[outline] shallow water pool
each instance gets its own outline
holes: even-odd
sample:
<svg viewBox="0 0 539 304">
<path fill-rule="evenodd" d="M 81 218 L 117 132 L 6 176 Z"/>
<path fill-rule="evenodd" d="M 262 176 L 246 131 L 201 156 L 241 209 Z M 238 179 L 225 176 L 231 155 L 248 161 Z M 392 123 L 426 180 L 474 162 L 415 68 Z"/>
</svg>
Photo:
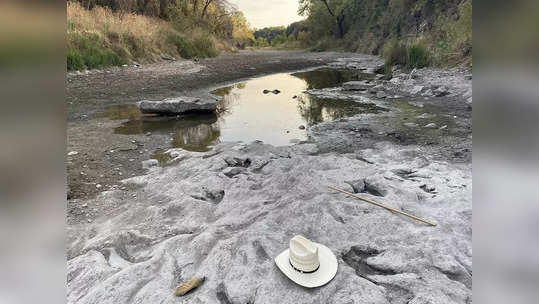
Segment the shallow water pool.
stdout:
<svg viewBox="0 0 539 304">
<path fill-rule="evenodd" d="M 376 113 L 382 109 L 370 104 L 359 103 L 351 100 L 341 100 L 317 98 L 304 93 L 305 90 L 339 86 L 345 81 L 371 79 L 375 75 L 347 70 L 321 69 L 290 74 L 284 73 L 260 77 L 215 90 L 211 93 L 220 97 L 218 114 L 204 115 L 190 115 L 179 117 L 161 117 L 142 115 L 135 105 L 119 105 L 108 108 L 102 115 L 114 119 L 128 119 L 122 125 L 115 129 L 115 133 L 124 134 L 159 133 L 172 134 L 172 146 L 192 151 L 208 151 L 216 144 L 223 141 L 236 141 L 251 142 L 257 140 L 277 146 L 286 145 L 308 139 L 306 128 L 318 123 L 363 113 Z M 264 90 L 280 90 L 278 94 L 271 92 L 264 94 Z"/>
</svg>

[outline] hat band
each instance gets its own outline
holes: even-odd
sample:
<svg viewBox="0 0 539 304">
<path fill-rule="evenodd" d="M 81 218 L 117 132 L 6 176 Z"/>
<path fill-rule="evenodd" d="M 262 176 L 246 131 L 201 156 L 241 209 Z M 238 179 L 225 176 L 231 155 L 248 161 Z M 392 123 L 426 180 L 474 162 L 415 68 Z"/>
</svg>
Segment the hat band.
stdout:
<svg viewBox="0 0 539 304">
<path fill-rule="evenodd" d="M 311 271 L 305 271 L 298 269 L 291 263 L 290 259 L 289 258 L 289 263 L 293 269 L 299 272 L 304 273 L 313 273 L 317 271 L 320 267 L 320 263 L 317 268 Z"/>
</svg>

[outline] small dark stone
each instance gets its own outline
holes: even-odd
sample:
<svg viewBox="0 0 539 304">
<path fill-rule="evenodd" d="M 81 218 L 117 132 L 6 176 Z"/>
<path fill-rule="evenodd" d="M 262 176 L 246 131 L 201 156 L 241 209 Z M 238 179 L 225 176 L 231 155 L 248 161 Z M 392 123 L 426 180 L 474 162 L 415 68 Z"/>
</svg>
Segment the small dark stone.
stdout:
<svg viewBox="0 0 539 304">
<path fill-rule="evenodd" d="M 360 193 L 364 192 L 365 188 L 365 183 L 363 179 L 359 180 L 351 181 L 345 181 L 345 183 L 349 184 L 352 188 L 355 194 L 356 193 Z"/>
</svg>

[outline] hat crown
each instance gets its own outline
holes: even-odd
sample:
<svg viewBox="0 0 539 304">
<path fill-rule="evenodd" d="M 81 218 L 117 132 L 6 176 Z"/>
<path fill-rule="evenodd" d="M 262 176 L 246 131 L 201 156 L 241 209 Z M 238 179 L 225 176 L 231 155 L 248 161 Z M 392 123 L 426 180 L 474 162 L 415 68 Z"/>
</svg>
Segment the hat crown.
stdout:
<svg viewBox="0 0 539 304">
<path fill-rule="evenodd" d="M 318 252 L 318 246 L 314 243 L 302 236 L 298 235 L 290 240 L 289 248 L 289 252 L 290 262 L 292 266 L 298 270 L 305 272 L 310 272 L 314 271 L 318 268 L 320 264 Z"/>
</svg>

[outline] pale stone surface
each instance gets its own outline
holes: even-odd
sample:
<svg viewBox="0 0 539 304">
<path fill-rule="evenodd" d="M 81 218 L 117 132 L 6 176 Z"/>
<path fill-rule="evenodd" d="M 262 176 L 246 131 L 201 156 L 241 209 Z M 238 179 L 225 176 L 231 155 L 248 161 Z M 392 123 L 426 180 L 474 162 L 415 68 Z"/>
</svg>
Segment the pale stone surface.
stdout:
<svg viewBox="0 0 539 304">
<path fill-rule="evenodd" d="M 176 98 L 167 99 L 160 101 L 142 101 L 137 104 L 142 113 L 151 114 L 172 115 L 176 115 L 191 112 L 214 112 L 216 109 L 217 101 L 209 99 L 203 100 L 199 98 L 191 97 L 178 97 Z"/>
<path fill-rule="evenodd" d="M 144 169 L 148 169 L 153 167 L 158 166 L 159 163 L 158 160 L 154 159 L 150 159 L 142 162 L 142 166 Z"/>
<path fill-rule="evenodd" d="M 125 181 L 142 186 L 147 199 L 129 205 L 128 209 L 111 218 L 98 220 L 89 227 L 71 227 L 68 254 L 68 303 L 263 303 L 390 303 L 394 299 L 406 299 L 418 304 L 435 299 L 437 303 L 467 303 L 471 296 L 472 249 L 471 244 L 471 165 L 424 160 L 424 156 L 414 156 L 415 147 L 400 147 L 387 143 L 378 143 L 375 148 L 361 152 L 374 164 L 339 154 L 309 155 L 293 147 L 276 148 L 259 143 L 247 145 L 222 144 L 215 148 L 223 152 L 216 156 L 204 158 L 213 152 L 201 153 L 174 150 L 172 154 L 182 160 L 173 166 L 158 168 L 147 175 Z M 338 257 L 339 269 L 336 278 L 324 287 L 310 290 L 297 286 L 280 273 L 272 259 L 285 249 L 289 239 L 298 233 L 330 247 Z M 438 227 L 430 227 L 379 208 L 328 190 L 326 185 L 333 185 L 352 192 L 351 179 L 363 195 L 438 223 Z M 176 299 L 171 293 L 180 282 L 202 275 L 209 277 L 202 286 L 186 297 Z M 403 164 L 416 170 L 413 179 L 400 179 L 392 170 L 402 168 Z M 229 167 L 226 159 L 252 159 L 248 167 Z M 427 182 L 439 193 L 435 197 L 426 193 L 419 187 Z M 224 174 L 238 168 L 242 173 L 230 178 Z M 384 197 L 371 194 L 373 187 Z M 113 248 L 117 255 L 110 255 Z"/>
</svg>

